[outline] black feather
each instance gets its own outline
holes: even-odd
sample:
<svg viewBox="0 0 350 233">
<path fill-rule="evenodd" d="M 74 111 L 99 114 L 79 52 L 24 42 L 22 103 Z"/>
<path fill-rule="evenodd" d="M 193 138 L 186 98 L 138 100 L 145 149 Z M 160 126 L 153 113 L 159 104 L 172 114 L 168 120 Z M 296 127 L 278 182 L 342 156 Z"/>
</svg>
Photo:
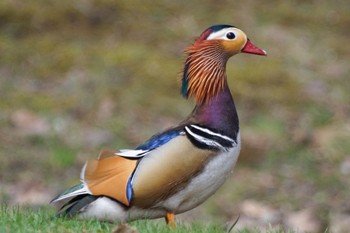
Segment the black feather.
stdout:
<svg viewBox="0 0 350 233">
<path fill-rule="evenodd" d="M 78 214 L 81 210 L 84 207 L 95 201 L 95 200 L 99 198 L 98 196 L 94 196 L 87 194 L 83 194 L 85 195 L 80 195 L 73 198 L 68 202 L 63 205 L 60 209 L 57 214 L 57 217 L 72 217 Z"/>
</svg>

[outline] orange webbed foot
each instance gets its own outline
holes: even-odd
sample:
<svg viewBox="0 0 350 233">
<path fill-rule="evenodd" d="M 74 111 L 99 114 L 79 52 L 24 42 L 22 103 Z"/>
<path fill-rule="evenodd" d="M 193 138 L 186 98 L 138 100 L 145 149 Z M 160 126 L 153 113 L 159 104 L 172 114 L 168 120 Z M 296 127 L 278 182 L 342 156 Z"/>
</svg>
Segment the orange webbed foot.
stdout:
<svg viewBox="0 0 350 233">
<path fill-rule="evenodd" d="M 171 212 L 167 212 L 165 218 L 167 223 L 169 227 L 173 229 L 176 228 L 175 219 L 175 214 Z"/>
</svg>

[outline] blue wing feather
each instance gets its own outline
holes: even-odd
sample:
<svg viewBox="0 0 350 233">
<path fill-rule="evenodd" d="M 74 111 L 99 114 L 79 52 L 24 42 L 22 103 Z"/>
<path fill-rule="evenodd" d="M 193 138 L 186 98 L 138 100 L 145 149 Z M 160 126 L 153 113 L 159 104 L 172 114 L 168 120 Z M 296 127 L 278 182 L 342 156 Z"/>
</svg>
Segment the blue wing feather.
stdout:
<svg viewBox="0 0 350 233">
<path fill-rule="evenodd" d="M 153 136 L 148 140 L 144 143 L 140 145 L 135 149 L 137 150 L 152 150 L 166 143 L 175 137 L 179 135 L 180 135 L 183 130 L 181 129 L 172 129 L 159 134 Z"/>
<path fill-rule="evenodd" d="M 139 159 L 143 157 L 149 153 L 154 149 L 166 143 L 172 139 L 173 138 L 179 135 L 183 132 L 183 127 L 177 127 L 179 128 L 174 128 L 153 136 L 148 140 L 144 143 L 138 146 L 137 148 L 133 149 L 124 149 L 114 154 L 125 158 L 132 159 Z"/>
<path fill-rule="evenodd" d="M 162 145 L 163 145 L 175 137 L 179 136 L 183 131 L 183 129 L 179 128 L 175 129 L 172 129 L 159 134 L 153 136 L 148 140 L 144 143 L 138 146 L 135 150 L 135 151 L 139 150 L 147 152 L 151 151 L 156 148 Z M 131 201 L 131 200 L 133 196 L 133 192 L 132 181 L 134 176 L 134 172 L 129 178 L 126 190 L 128 200 Z M 143 154 L 139 156 L 143 158 Z"/>
</svg>

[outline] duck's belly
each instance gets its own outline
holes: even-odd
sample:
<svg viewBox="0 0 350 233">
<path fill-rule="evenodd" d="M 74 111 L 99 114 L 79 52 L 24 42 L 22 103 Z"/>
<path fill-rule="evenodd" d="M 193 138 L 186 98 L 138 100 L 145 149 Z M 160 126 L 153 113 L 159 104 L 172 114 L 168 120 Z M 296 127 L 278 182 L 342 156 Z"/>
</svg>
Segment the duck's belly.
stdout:
<svg viewBox="0 0 350 233">
<path fill-rule="evenodd" d="M 237 146 L 232 148 L 228 152 L 223 152 L 210 160 L 205 167 L 203 171 L 193 178 L 190 182 L 185 188 L 161 203 L 158 205 L 168 210 L 172 210 L 176 213 L 181 213 L 189 210 L 201 204 L 217 191 L 223 184 L 232 171 L 235 164 L 239 155 L 240 149 L 240 138 L 238 135 L 237 142 Z"/>
</svg>

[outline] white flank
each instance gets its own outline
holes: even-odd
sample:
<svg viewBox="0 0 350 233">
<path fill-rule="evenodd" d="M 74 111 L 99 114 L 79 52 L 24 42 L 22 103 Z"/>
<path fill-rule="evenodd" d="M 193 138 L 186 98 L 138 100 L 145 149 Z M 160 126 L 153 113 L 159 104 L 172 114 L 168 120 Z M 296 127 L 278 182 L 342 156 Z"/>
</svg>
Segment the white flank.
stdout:
<svg viewBox="0 0 350 233">
<path fill-rule="evenodd" d="M 114 221 L 116 220 L 121 221 L 125 221 L 127 218 L 127 212 L 126 212 L 124 207 L 123 207 L 118 203 L 106 197 L 100 197 L 93 202 L 83 208 L 79 215 L 79 218 L 86 219 L 96 218 L 100 220 Z"/>
<path fill-rule="evenodd" d="M 123 221 L 140 219 L 151 218 L 156 218 L 165 217 L 166 211 L 162 209 L 161 210 L 157 209 L 140 209 L 134 206 L 127 209 L 123 206 L 117 202 L 107 197 L 100 197 L 93 202 L 83 208 L 79 215 L 79 218 L 84 219 L 88 219 L 95 218 L 100 220 L 109 221 L 118 221 L 123 222 Z"/>
</svg>

